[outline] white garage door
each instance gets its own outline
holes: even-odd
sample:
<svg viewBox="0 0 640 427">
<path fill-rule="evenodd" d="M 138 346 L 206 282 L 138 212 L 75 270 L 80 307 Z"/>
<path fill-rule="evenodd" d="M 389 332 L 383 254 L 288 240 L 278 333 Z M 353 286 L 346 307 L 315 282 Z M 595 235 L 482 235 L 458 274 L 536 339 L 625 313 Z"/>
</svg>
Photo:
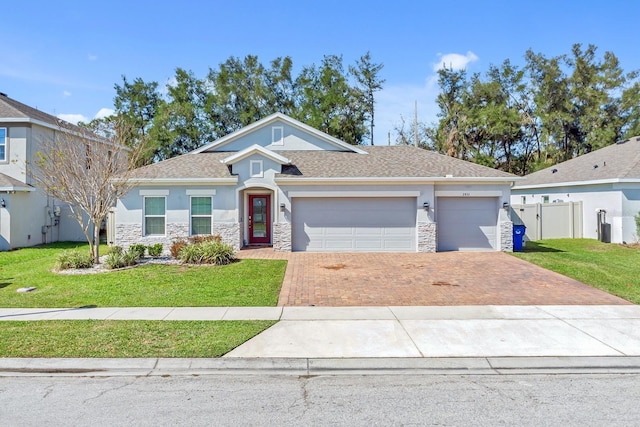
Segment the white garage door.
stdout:
<svg viewBox="0 0 640 427">
<path fill-rule="evenodd" d="M 496 245 L 498 210 L 498 198 L 460 198 L 438 197 L 437 202 L 437 251 L 455 251 L 496 250 Z"/>
<path fill-rule="evenodd" d="M 415 235 L 417 202 L 415 198 L 294 198 L 292 205 L 292 250 L 297 251 L 416 251 Z"/>
</svg>

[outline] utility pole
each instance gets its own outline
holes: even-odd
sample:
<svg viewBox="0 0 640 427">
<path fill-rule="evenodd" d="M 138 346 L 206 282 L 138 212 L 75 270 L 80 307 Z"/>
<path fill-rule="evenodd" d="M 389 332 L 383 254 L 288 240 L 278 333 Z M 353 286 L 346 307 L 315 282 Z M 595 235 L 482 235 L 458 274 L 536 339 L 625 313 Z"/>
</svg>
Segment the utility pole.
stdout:
<svg viewBox="0 0 640 427">
<path fill-rule="evenodd" d="M 417 149 L 418 145 L 418 128 L 417 109 L 417 100 L 415 100 L 414 109 L 414 134 L 415 146 Z"/>
</svg>

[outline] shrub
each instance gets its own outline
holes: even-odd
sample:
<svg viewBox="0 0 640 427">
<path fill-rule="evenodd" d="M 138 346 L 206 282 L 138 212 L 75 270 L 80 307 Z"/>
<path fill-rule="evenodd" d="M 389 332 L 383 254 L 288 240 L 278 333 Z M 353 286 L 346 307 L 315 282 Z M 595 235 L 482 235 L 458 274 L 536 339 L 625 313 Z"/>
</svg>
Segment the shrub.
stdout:
<svg viewBox="0 0 640 427">
<path fill-rule="evenodd" d="M 147 247 L 148 246 L 146 246 L 142 244 L 134 244 L 129 247 L 128 252 L 137 254 L 137 259 L 143 258 Z"/>
<path fill-rule="evenodd" d="M 157 244 L 147 246 L 147 251 L 150 257 L 156 258 L 159 257 L 162 253 L 163 247 L 162 243 L 155 243 Z"/>
<path fill-rule="evenodd" d="M 94 259 L 92 253 L 87 253 L 75 251 L 63 251 L 58 257 L 56 264 L 56 267 L 61 270 L 70 269 L 76 269 L 91 268 L 94 264 Z"/>
<path fill-rule="evenodd" d="M 215 242 L 222 242 L 222 239 L 220 235 L 197 235 L 195 236 L 189 237 L 188 242 L 192 244 L 197 244 L 201 243 L 214 241 Z"/>
<path fill-rule="evenodd" d="M 183 239 L 176 239 L 178 240 L 174 240 L 170 248 L 170 253 L 172 257 L 178 259 L 180 254 L 181 250 L 188 245 L 187 241 Z"/>
<path fill-rule="evenodd" d="M 139 250 L 130 250 L 125 252 L 121 247 L 116 246 L 111 249 L 105 260 L 106 266 L 111 269 L 115 269 L 135 265 L 140 258 L 139 255 Z"/>
<path fill-rule="evenodd" d="M 183 263 L 198 264 L 202 264 L 225 265 L 235 261 L 235 256 L 233 248 L 231 246 L 216 239 L 209 239 L 202 242 L 184 246 L 179 253 L 179 258 Z"/>
<path fill-rule="evenodd" d="M 640 240 L 640 212 L 633 218 L 635 219 L 636 227 L 636 235 L 638 240 Z"/>
</svg>

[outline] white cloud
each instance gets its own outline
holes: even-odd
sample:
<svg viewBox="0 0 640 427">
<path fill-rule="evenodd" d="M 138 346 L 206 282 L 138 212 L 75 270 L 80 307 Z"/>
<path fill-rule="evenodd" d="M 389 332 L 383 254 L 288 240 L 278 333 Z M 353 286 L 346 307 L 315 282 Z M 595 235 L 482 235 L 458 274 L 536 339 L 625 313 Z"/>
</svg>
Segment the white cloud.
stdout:
<svg viewBox="0 0 640 427">
<path fill-rule="evenodd" d="M 62 120 L 66 121 L 73 124 L 77 124 L 79 122 L 83 122 L 88 123 L 89 119 L 81 114 L 59 114 L 57 117 Z"/>
<path fill-rule="evenodd" d="M 97 55 L 89 54 L 88 56 L 88 60 L 91 61 L 96 61 L 98 59 Z"/>
<path fill-rule="evenodd" d="M 102 108 L 95 114 L 94 119 L 100 119 L 109 116 L 113 115 L 116 112 L 112 109 L 106 108 Z"/>
<path fill-rule="evenodd" d="M 63 91 L 63 96 L 66 97 L 68 97 L 72 95 L 71 92 L 70 92 L 66 90 Z"/>
<path fill-rule="evenodd" d="M 465 69 L 469 63 L 476 62 L 479 58 L 477 55 L 470 51 L 469 51 L 464 55 L 456 53 L 438 54 L 440 58 L 438 62 L 433 65 L 433 71 L 436 72 L 441 69 L 446 67 L 454 70 L 458 70 Z"/>
</svg>

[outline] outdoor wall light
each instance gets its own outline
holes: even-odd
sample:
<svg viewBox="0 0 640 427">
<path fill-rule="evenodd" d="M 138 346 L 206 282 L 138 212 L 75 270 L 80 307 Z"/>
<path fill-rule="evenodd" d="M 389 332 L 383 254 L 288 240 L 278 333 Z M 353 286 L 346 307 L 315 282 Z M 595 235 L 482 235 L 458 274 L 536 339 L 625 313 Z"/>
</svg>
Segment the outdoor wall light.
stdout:
<svg viewBox="0 0 640 427">
<path fill-rule="evenodd" d="M 6 202 L 3 198 L 1 199 L 0 200 L 0 207 L 5 208 L 6 206 Z"/>
<path fill-rule="evenodd" d="M 425 211 L 429 211 L 430 204 L 428 203 L 430 202 L 424 202 L 423 205 L 423 207 Z"/>
<path fill-rule="evenodd" d="M 280 203 L 280 211 L 283 212 L 285 211 L 285 203 Z"/>
<path fill-rule="evenodd" d="M 503 204 L 503 209 L 508 210 L 509 208 L 509 203 L 505 202 Z"/>
</svg>

